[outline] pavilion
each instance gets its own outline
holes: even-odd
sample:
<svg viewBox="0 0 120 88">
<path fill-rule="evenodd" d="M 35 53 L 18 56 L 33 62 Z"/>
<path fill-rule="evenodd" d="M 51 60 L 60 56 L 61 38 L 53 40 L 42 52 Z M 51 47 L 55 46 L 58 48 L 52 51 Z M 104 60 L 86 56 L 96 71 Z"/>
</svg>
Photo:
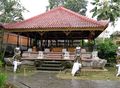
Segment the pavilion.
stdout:
<svg viewBox="0 0 120 88">
<path fill-rule="evenodd" d="M 53 65 L 55 67 L 54 69 L 58 68 L 60 65 L 60 69 L 64 69 L 64 66 L 66 64 L 65 61 L 74 61 L 75 59 L 74 48 L 79 45 L 83 48 L 85 47 L 84 44 L 84 39 L 88 39 L 88 41 L 94 40 L 108 27 L 108 22 L 103 20 L 101 21 L 97 21 L 93 19 L 81 15 L 63 7 L 58 7 L 54 9 L 53 9 L 42 14 L 36 16 L 29 19 L 14 23 L 5 24 L 4 27 L 5 31 L 9 38 L 9 34 L 12 33 L 17 34 L 16 38 L 17 42 L 17 46 L 21 45 L 20 44 L 20 40 L 19 40 L 21 36 L 26 36 L 27 38 L 23 40 L 28 44 L 26 46 L 27 48 L 35 46 L 37 47 L 37 51 L 43 51 L 47 48 L 51 50 L 52 52 L 45 54 L 45 57 L 41 59 L 38 59 L 38 52 L 36 53 L 31 53 L 31 56 L 26 56 L 28 57 L 23 58 L 23 60 L 35 60 L 35 62 L 37 58 L 37 64 L 38 62 L 40 63 L 36 65 L 41 69 L 43 69 L 45 65 L 45 68 L 48 67 L 47 69 L 49 69 L 50 65 L 51 63 L 51 67 L 50 69 L 53 69 Z M 70 53 L 70 57 L 69 59 L 65 59 L 61 56 L 63 55 L 61 51 L 62 51 L 63 48 L 66 48 Z M 89 62 L 93 60 L 89 59 L 82 59 L 86 62 L 87 60 L 87 66 L 90 66 Z M 7 39 L 12 41 L 13 44 L 14 42 L 15 37 L 11 37 L 11 39 L 7 38 Z M 45 60 L 50 60 L 49 65 L 49 66 L 46 66 L 48 63 L 48 61 L 46 65 L 44 64 L 46 63 Z M 61 61 L 59 65 L 54 65 L 57 63 L 52 61 Z M 95 45 L 95 41 L 93 42 Z M 91 57 L 89 54 L 89 58 Z M 64 61 L 65 64 L 63 64 Z M 61 64 L 62 64 L 64 65 L 62 66 Z M 41 63 L 42 61 L 42 65 Z"/>
<path fill-rule="evenodd" d="M 18 35 L 17 41 L 19 41 L 19 35 L 25 36 L 28 37 L 27 42 L 27 47 L 36 46 L 41 49 L 43 50 L 44 48 L 61 47 L 63 48 L 74 47 L 80 44 L 80 41 L 78 40 L 82 40 L 82 46 L 84 46 L 83 40 L 86 39 L 90 40 L 94 40 L 97 37 L 107 28 L 108 24 L 108 22 L 103 20 L 99 21 L 97 21 L 93 19 L 81 15 L 63 7 L 58 7 L 54 9 L 53 9 L 42 14 L 36 16 L 29 19 L 14 23 L 5 24 L 4 27 L 5 27 L 5 31 L 9 33 L 14 33 Z M 19 42 L 17 42 L 17 45 L 19 45 Z M 34 42 L 35 44 L 32 43 Z"/>
</svg>

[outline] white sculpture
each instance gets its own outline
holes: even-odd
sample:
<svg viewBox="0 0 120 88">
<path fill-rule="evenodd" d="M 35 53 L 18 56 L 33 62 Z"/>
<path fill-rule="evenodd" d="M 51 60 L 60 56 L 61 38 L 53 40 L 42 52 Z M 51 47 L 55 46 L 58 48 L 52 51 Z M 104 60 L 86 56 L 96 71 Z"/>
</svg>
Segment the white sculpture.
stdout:
<svg viewBox="0 0 120 88">
<path fill-rule="evenodd" d="M 21 54 L 20 47 L 16 47 L 14 50 L 14 54 L 16 55 L 20 55 Z"/>
<path fill-rule="evenodd" d="M 64 59 L 70 59 L 70 57 L 69 52 L 66 51 L 63 56 L 64 56 Z"/>
<path fill-rule="evenodd" d="M 117 55 L 116 60 L 118 64 L 120 60 L 120 46 L 119 46 L 116 52 Z"/>
<path fill-rule="evenodd" d="M 80 56 L 81 52 L 81 47 L 77 46 L 76 49 L 76 56 Z"/>
<path fill-rule="evenodd" d="M 44 52 L 47 53 L 51 52 L 50 51 L 50 49 L 49 48 L 45 48 Z"/>
<path fill-rule="evenodd" d="M 21 52 L 19 47 L 16 47 L 14 51 L 15 55 L 13 57 L 14 61 L 13 62 L 14 67 L 13 71 L 16 72 L 17 68 L 17 66 L 21 65 L 23 63 L 20 62 L 21 56 L 20 57 Z"/>
<path fill-rule="evenodd" d="M 120 74 L 120 64 L 118 64 L 115 66 L 119 68 L 118 69 L 116 76 L 117 78 Z"/>
<path fill-rule="evenodd" d="M 72 76 L 74 76 L 78 70 L 82 67 L 82 64 L 77 61 L 73 64 L 71 75 L 72 73 Z"/>
<path fill-rule="evenodd" d="M 18 61 L 13 61 L 14 68 L 13 71 L 16 72 L 17 68 L 17 66 L 21 65 L 23 63 Z"/>
<path fill-rule="evenodd" d="M 62 53 L 68 52 L 67 51 L 64 47 L 62 50 Z"/>
<path fill-rule="evenodd" d="M 28 48 L 28 52 L 29 56 L 28 54 L 29 57 L 31 52 L 32 52 L 32 48 Z"/>
<path fill-rule="evenodd" d="M 44 56 L 42 51 L 39 51 L 38 57 L 36 58 L 40 59 L 43 59 Z"/>
<path fill-rule="evenodd" d="M 92 54 L 92 59 L 93 59 L 91 63 L 92 67 L 95 68 L 100 68 L 104 69 L 104 67 L 107 62 L 108 61 L 104 59 L 100 59 L 98 56 L 98 51 L 93 51 Z"/>
<path fill-rule="evenodd" d="M 92 58 L 94 58 L 98 57 L 98 51 L 93 51 L 92 54 Z"/>
</svg>

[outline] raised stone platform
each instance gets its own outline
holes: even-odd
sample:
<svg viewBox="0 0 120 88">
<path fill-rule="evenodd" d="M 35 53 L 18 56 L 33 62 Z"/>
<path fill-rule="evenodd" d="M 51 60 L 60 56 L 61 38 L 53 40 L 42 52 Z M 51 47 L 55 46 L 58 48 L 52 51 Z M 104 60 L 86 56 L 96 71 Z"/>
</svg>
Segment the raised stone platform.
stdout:
<svg viewBox="0 0 120 88">
<path fill-rule="evenodd" d="M 97 68 L 96 69 L 89 67 L 84 67 L 80 70 L 83 71 L 108 71 L 108 70 L 104 68 L 105 69 L 101 69 Z"/>
</svg>

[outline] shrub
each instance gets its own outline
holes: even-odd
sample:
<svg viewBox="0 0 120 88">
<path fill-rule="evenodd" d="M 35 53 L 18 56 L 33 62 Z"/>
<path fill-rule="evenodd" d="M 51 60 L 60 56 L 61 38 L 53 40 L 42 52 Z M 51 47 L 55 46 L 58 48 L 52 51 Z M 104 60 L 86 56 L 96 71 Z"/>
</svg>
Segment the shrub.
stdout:
<svg viewBox="0 0 120 88">
<path fill-rule="evenodd" d="M 0 59 L 0 71 L 1 73 L 1 69 L 3 64 L 3 63 Z"/>
<path fill-rule="evenodd" d="M 110 63 L 115 63 L 116 61 L 115 57 L 116 59 L 116 52 L 117 46 L 113 43 L 111 39 L 105 39 L 105 41 L 97 44 L 98 55 L 99 57 L 107 60 L 109 64 Z"/>
<path fill-rule="evenodd" d="M 4 88 L 4 87 L 6 83 L 7 77 L 4 73 L 0 73 L 0 88 Z"/>
</svg>

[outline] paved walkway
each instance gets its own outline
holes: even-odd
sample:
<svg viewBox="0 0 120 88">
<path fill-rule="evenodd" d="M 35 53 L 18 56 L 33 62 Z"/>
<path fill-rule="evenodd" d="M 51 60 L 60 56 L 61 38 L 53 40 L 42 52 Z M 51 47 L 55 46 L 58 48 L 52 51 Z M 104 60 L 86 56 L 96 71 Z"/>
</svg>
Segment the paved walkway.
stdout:
<svg viewBox="0 0 120 88">
<path fill-rule="evenodd" d="M 71 79 L 67 80 L 67 79 L 65 80 L 56 78 L 56 74 L 58 73 L 54 72 L 36 72 L 35 74 L 27 76 L 15 74 L 10 74 L 8 82 L 9 81 L 11 83 L 15 84 L 15 85 L 19 87 L 17 88 L 120 88 L 120 81 L 109 81 L 108 79 L 108 81 L 92 80 L 75 80 L 73 76 L 73 79 L 69 80 Z"/>
</svg>

